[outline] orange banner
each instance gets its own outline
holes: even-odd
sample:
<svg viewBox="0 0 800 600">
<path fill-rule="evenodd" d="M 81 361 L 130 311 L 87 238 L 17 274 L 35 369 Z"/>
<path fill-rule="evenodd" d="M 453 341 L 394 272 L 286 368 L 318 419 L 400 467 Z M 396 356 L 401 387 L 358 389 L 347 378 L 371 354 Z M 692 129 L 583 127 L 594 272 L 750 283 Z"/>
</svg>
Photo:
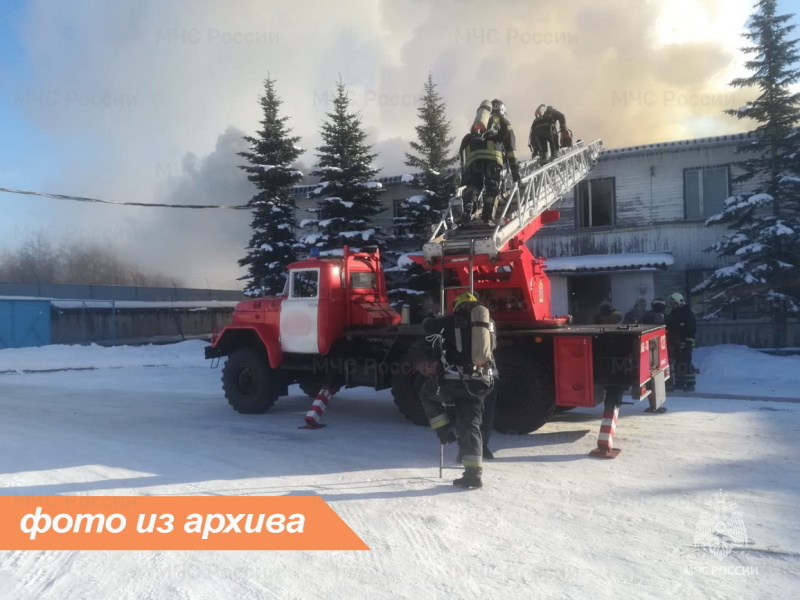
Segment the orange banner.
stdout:
<svg viewBox="0 0 800 600">
<path fill-rule="evenodd" d="M 369 550 L 368 546 L 353 532 L 322 498 L 296 496 L 0 496 L 0 550 Z"/>
</svg>

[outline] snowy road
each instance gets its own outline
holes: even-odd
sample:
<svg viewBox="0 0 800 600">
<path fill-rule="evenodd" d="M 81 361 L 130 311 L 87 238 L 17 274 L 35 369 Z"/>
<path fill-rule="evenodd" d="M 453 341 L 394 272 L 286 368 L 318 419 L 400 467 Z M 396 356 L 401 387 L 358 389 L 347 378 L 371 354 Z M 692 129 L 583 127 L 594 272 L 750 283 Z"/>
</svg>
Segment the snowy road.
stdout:
<svg viewBox="0 0 800 600">
<path fill-rule="evenodd" d="M 98 349 L 84 359 L 97 370 L 0 375 L 0 484 L 5 495 L 321 495 L 372 550 L 361 552 L 0 552 L 0 598 L 19 598 L 371 598 L 800 598 L 800 527 L 798 523 L 800 404 L 672 397 L 666 415 L 644 415 L 642 404 L 622 408 L 617 440 L 624 452 L 611 462 L 586 458 L 596 441 L 601 409 L 569 411 L 530 436 L 496 435 L 492 443 L 498 458 L 486 466 L 484 490 L 460 492 L 449 483 L 457 470 L 438 480 L 437 445 L 431 431 L 405 423 L 384 391 L 348 390 L 337 395 L 325 417 L 328 427 L 319 431 L 297 430 L 310 400 L 300 395 L 280 400 L 268 415 L 241 416 L 228 407 L 219 389 L 219 374 L 202 361 L 201 343 L 187 342 L 168 349 Z M 744 520 L 749 541 L 718 560 L 703 546 L 695 546 L 695 532 L 702 515 L 720 508 L 714 503 L 720 490 Z M 66 359 L 44 351 L 35 358 L 36 367 L 74 366 L 82 360 L 79 348 Z M 0 370 L 21 368 L 11 351 L 0 351 Z M 775 395 L 794 397 L 790 383 L 774 388 Z"/>
</svg>

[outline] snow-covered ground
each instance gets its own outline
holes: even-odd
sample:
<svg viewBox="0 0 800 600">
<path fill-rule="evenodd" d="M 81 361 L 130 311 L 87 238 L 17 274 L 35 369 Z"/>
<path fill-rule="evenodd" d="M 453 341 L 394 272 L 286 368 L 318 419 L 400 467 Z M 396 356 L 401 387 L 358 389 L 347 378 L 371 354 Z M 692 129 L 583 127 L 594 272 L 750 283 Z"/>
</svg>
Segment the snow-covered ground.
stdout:
<svg viewBox="0 0 800 600">
<path fill-rule="evenodd" d="M 800 394 L 800 357 L 772 357 L 734 345 L 697 349 L 698 393 L 777 397 L 783 401 L 671 396 L 665 415 L 644 414 L 645 405 L 623 406 L 616 436 L 623 453 L 613 461 L 586 457 L 596 443 L 601 407 L 569 411 L 530 436 L 494 435 L 491 445 L 498 458 L 485 466 L 483 490 L 462 491 L 449 484 L 457 470 L 438 478 L 438 445 L 431 431 L 408 424 L 397 412 L 387 392 L 344 390 L 334 398 L 321 431 L 297 430 L 309 402 L 297 389 L 265 415 L 243 416 L 229 408 L 219 386 L 220 369 L 211 370 L 202 357 L 203 341 L 164 346 L 107 348 L 64 346 L 0 351 L 0 482 L 6 495 L 320 495 L 372 549 L 365 552 L 101 552 L 12 551 L 0 553 L 0 599 L 147 598 L 157 599 L 310 598 L 800 598 L 800 521 L 797 516 L 800 492 L 800 404 L 784 401 Z M 746 543 L 726 544 L 725 528 L 734 539 L 736 523 L 746 526 Z M 708 522 L 718 535 L 698 537 Z M 446 448 L 451 462 L 456 448 Z"/>
</svg>

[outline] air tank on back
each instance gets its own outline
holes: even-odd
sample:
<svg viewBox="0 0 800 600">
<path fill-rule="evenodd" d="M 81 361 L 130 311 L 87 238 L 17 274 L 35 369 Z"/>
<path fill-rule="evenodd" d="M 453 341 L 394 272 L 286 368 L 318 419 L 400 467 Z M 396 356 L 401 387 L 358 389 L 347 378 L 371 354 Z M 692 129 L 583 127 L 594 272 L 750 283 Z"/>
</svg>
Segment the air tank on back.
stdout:
<svg viewBox="0 0 800 600">
<path fill-rule="evenodd" d="M 490 100 L 483 100 L 478 108 L 471 130 L 472 133 L 483 134 L 487 129 L 491 116 L 492 106 Z"/>
</svg>

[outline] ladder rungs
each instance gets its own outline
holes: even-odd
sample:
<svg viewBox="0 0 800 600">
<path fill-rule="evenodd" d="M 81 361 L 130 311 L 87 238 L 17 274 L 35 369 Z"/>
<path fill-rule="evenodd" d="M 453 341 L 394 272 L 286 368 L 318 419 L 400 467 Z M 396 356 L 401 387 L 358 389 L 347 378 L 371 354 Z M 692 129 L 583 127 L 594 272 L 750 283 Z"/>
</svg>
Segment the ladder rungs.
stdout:
<svg viewBox="0 0 800 600">
<path fill-rule="evenodd" d="M 447 261 L 444 257 L 441 265 L 442 273 L 440 280 L 440 301 L 442 314 L 446 313 L 446 298 L 448 290 L 469 290 L 469 292 L 474 293 L 474 239 L 469 242 L 469 257 L 461 257 Z M 444 271 L 448 266 L 448 262 L 450 267 L 453 268 L 466 262 L 469 270 L 469 285 L 445 286 L 445 278 Z"/>
<path fill-rule="evenodd" d="M 476 249 L 479 253 L 494 256 L 537 217 L 550 207 L 587 175 L 595 163 L 602 149 L 602 141 L 598 140 L 587 144 L 581 142 L 562 152 L 553 160 L 543 165 L 535 159 L 521 163 L 520 167 L 524 172 L 523 185 L 503 194 L 503 198 L 506 203 L 501 209 L 499 225 L 484 227 L 456 225 L 451 205 L 442 215 L 442 219 L 429 240 L 423 247 L 423 252 L 428 259 L 454 254 L 473 253 Z"/>
</svg>

